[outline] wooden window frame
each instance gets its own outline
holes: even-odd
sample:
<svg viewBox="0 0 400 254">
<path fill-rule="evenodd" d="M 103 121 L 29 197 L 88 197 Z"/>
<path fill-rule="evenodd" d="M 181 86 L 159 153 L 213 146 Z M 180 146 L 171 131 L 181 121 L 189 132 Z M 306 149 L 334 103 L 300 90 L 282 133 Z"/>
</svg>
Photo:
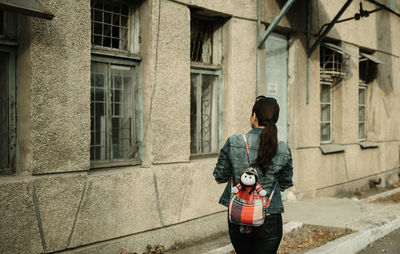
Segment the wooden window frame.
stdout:
<svg viewBox="0 0 400 254">
<path fill-rule="evenodd" d="M 127 58 L 117 57 L 103 56 L 97 53 L 92 53 L 92 62 L 95 62 L 107 64 L 107 72 L 111 71 L 111 65 L 117 65 L 133 67 L 135 68 L 135 76 L 136 78 L 134 82 L 137 86 L 133 88 L 134 93 L 132 98 L 134 105 L 134 115 L 133 119 L 134 123 L 135 138 L 132 142 L 136 143 L 137 157 L 130 159 L 111 159 L 103 161 L 90 160 L 91 168 L 106 168 L 118 166 L 138 165 L 141 164 L 141 160 L 142 140 L 141 136 L 142 122 L 141 94 L 141 90 L 139 82 L 139 70 L 140 58 L 132 57 L 125 57 Z M 106 83 L 106 91 L 105 110 L 110 113 L 111 103 L 108 99 L 111 89 L 110 86 L 110 75 L 108 75 L 108 79 Z M 111 114 L 107 113 L 106 115 L 108 116 L 107 121 L 108 122 L 106 131 L 108 136 L 112 135 L 111 134 Z M 111 155 L 112 146 L 107 143 L 106 148 L 109 154 Z"/>
<path fill-rule="evenodd" d="M 7 46 L 0 45 L 0 52 L 7 53 L 9 54 L 8 67 L 7 94 L 8 92 L 8 134 L 9 138 L 8 143 L 9 148 L 8 157 L 8 168 L 0 168 L 0 174 L 2 173 L 6 174 L 15 173 L 16 169 L 16 161 L 17 147 L 16 143 L 17 139 L 17 131 L 16 115 L 17 111 L 16 106 L 17 99 L 16 82 L 16 48 Z"/>
<path fill-rule="evenodd" d="M 329 123 L 330 127 L 329 129 L 330 135 L 329 134 L 330 139 L 328 140 L 322 140 L 321 138 L 322 135 L 320 134 L 320 143 L 323 144 L 327 144 L 332 143 L 333 125 L 332 116 L 333 118 L 333 97 L 332 99 L 333 91 L 332 92 L 333 84 L 331 84 L 327 82 L 321 82 L 321 87 L 320 106 L 321 113 L 320 116 L 320 132 L 321 134 L 322 132 L 322 124 L 324 124 Z M 330 97 L 330 101 L 328 102 L 322 102 L 322 85 L 326 85 L 330 87 L 329 90 Z M 322 121 L 322 105 L 330 105 L 330 116 L 329 121 Z"/>
<path fill-rule="evenodd" d="M 118 55 L 134 55 L 139 56 L 139 9 L 137 5 L 134 1 L 128 1 L 129 6 L 128 27 L 128 33 L 127 37 L 128 42 L 127 49 L 123 50 L 115 48 L 110 47 L 106 47 L 92 44 L 92 50 L 95 50 L 97 52 L 107 52 Z M 91 29 L 93 29 L 92 24 L 91 25 Z M 92 30 L 91 35 L 92 37 Z"/>
<path fill-rule="evenodd" d="M 218 99 L 217 122 L 217 127 L 218 131 L 217 136 L 217 140 L 213 140 L 216 142 L 216 150 L 211 152 L 201 152 L 201 132 L 200 134 L 202 122 L 201 117 L 201 90 L 200 81 L 198 81 L 197 88 L 198 98 L 196 102 L 197 106 L 196 115 L 197 120 L 196 121 L 197 126 L 196 141 L 195 140 L 197 149 L 195 153 L 191 153 L 191 158 L 195 158 L 201 156 L 210 156 L 217 155 L 223 141 L 222 129 L 223 115 L 222 111 L 223 101 L 223 75 L 221 67 L 217 66 L 208 66 L 192 64 L 191 67 L 191 74 L 203 75 L 211 75 L 219 77 L 216 82 L 218 94 Z M 191 140 L 191 148 L 192 144 L 193 140 Z"/>
<path fill-rule="evenodd" d="M 368 86 L 364 82 L 360 82 L 358 90 L 363 90 L 365 91 L 364 98 L 364 104 L 360 104 L 360 100 L 359 100 L 358 107 L 360 111 L 360 107 L 364 107 L 364 119 L 362 122 L 360 119 L 360 114 L 358 117 L 358 131 L 359 135 L 358 135 L 360 143 L 362 141 L 366 141 L 367 139 L 367 96 Z M 360 124 L 363 123 L 364 125 L 364 137 L 362 138 L 360 138 Z"/>
</svg>

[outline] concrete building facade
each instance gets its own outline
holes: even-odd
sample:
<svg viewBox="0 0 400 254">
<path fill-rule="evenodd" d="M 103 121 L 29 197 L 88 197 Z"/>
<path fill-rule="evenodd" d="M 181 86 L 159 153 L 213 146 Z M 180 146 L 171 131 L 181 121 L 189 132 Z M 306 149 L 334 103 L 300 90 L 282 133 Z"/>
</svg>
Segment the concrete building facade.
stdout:
<svg viewBox="0 0 400 254">
<path fill-rule="evenodd" d="M 216 185 L 212 175 L 220 147 L 230 135 L 248 132 L 251 109 L 257 94 L 257 0 L 176 0 L 106 1 L 40 0 L 41 4 L 55 16 L 50 20 L 1 9 L 0 51 L 1 113 L 0 240 L 0 253 L 119 253 L 126 251 L 142 253 L 147 245 L 163 245 L 168 248 L 214 236 L 226 231 L 226 208 L 217 204 L 225 185 Z M 306 1 L 296 1 L 260 50 L 260 94 L 276 97 L 281 105 L 280 138 L 287 141 L 292 149 L 295 186 L 290 190 L 298 199 L 320 195 L 330 196 L 360 191 L 375 183 L 385 186 L 398 181 L 400 153 L 400 16 L 384 8 L 364 18 L 336 24 L 316 51 L 307 59 L 307 34 Z M 346 1 L 309 1 L 311 45 L 323 25 L 331 21 Z M 262 32 L 284 7 L 281 1 L 263 0 L 261 12 Z M 343 18 L 351 17 L 360 11 L 359 2 L 352 2 L 343 14 Z M 374 10 L 381 6 L 369 1 L 361 0 L 364 10 Z M 310 73 L 307 78 L 307 61 Z"/>
</svg>

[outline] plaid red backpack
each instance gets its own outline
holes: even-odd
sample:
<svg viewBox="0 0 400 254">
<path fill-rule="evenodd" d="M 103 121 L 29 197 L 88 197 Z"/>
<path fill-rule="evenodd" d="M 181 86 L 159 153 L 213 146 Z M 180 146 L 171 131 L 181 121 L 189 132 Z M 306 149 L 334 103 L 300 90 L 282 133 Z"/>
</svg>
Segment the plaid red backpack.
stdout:
<svg viewBox="0 0 400 254">
<path fill-rule="evenodd" d="M 264 222 L 266 211 L 269 205 L 271 198 L 273 197 L 277 182 L 276 182 L 274 187 L 267 201 L 265 197 L 260 195 L 258 191 L 249 188 L 245 188 L 241 190 L 236 193 L 231 193 L 231 197 L 228 209 L 229 217 L 229 221 L 232 223 L 244 226 L 256 227 L 261 226 Z M 244 142 L 246 147 L 246 151 L 249 163 L 251 165 L 248 146 L 247 141 L 245 135 L 243 135 Z M 250 171 L 256 170 L 253 168 L 246 169 Z M 233 184 L 233 177 L 232 179 L 232 186 Z"/>
</svg>

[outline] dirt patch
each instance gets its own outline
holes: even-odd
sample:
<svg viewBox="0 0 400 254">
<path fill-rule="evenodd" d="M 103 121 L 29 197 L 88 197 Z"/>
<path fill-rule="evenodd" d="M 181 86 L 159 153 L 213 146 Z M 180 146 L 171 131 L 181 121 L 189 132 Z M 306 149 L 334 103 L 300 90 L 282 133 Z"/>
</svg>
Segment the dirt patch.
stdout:
<svg viewBox="0 0 400 254">
<path fill-rule="evenodd" d="M 353 230 L 340 228 L 318 226 L 314 225 L 304 225 L 284 235 L 277 253 L 280 254 L 298 254 L 303 253 L 311 249 L 316 248 L 336 239 L 348 234 L 355 232 Z M 229 254 L 235 254 L 235 251 L 233 251 Z"/>
<path fill-rule="evenodd" d="M 372 202 L 372 203 L 389 204 L 396 204 L 400 203 L 400 192 L 393 194 L 389 196 L 378 199 Z"/>
<path fill-rule="evenodd" d="M 400 181 L 392 185 L 384 187 L 374 187 L 364 191 L 357 191 L 353 193 L 350 195 L 343 195 L 343 197 L 354 198 L 354 197 L 358 199 L 364 199 L 374 195 L 388 191 L 400 187 Z"/>
<path fill-rule="evenodd" d="M 309 250 L 323 245 L 330 241 L 334 240 L 348 234 L 355 232 L 352 230 L 339 228 L 318 226 L 314 225 L 304 225 L 284 235 L 278 250 L 278 254 L 297 253 L 303 253 Z"/>
</svg>

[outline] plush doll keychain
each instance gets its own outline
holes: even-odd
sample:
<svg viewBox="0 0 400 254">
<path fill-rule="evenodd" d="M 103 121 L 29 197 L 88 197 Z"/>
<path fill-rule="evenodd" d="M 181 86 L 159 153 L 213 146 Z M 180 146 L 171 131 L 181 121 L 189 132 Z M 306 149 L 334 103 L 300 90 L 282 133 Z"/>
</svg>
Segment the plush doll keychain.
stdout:
<svg viewBox="0 0 400 254">
<path fill-rule="evenodd" d="M 254 191 L 254 188 L 258 193 L 259 195 L 265 197 L 267 193 L 265 190 L 263 190 L 258 180 L 258 174 L 255 168 L 251 167 L 247 168 L 242 174 L 240 178 L 240 181 L 236 186 L 232 187 L 232 188 L 231 192 L 236 194 L 237 193 L 242 189 L 246 190 L 247 188 L 251 188 L 250 192 Z"/>
</svg>

